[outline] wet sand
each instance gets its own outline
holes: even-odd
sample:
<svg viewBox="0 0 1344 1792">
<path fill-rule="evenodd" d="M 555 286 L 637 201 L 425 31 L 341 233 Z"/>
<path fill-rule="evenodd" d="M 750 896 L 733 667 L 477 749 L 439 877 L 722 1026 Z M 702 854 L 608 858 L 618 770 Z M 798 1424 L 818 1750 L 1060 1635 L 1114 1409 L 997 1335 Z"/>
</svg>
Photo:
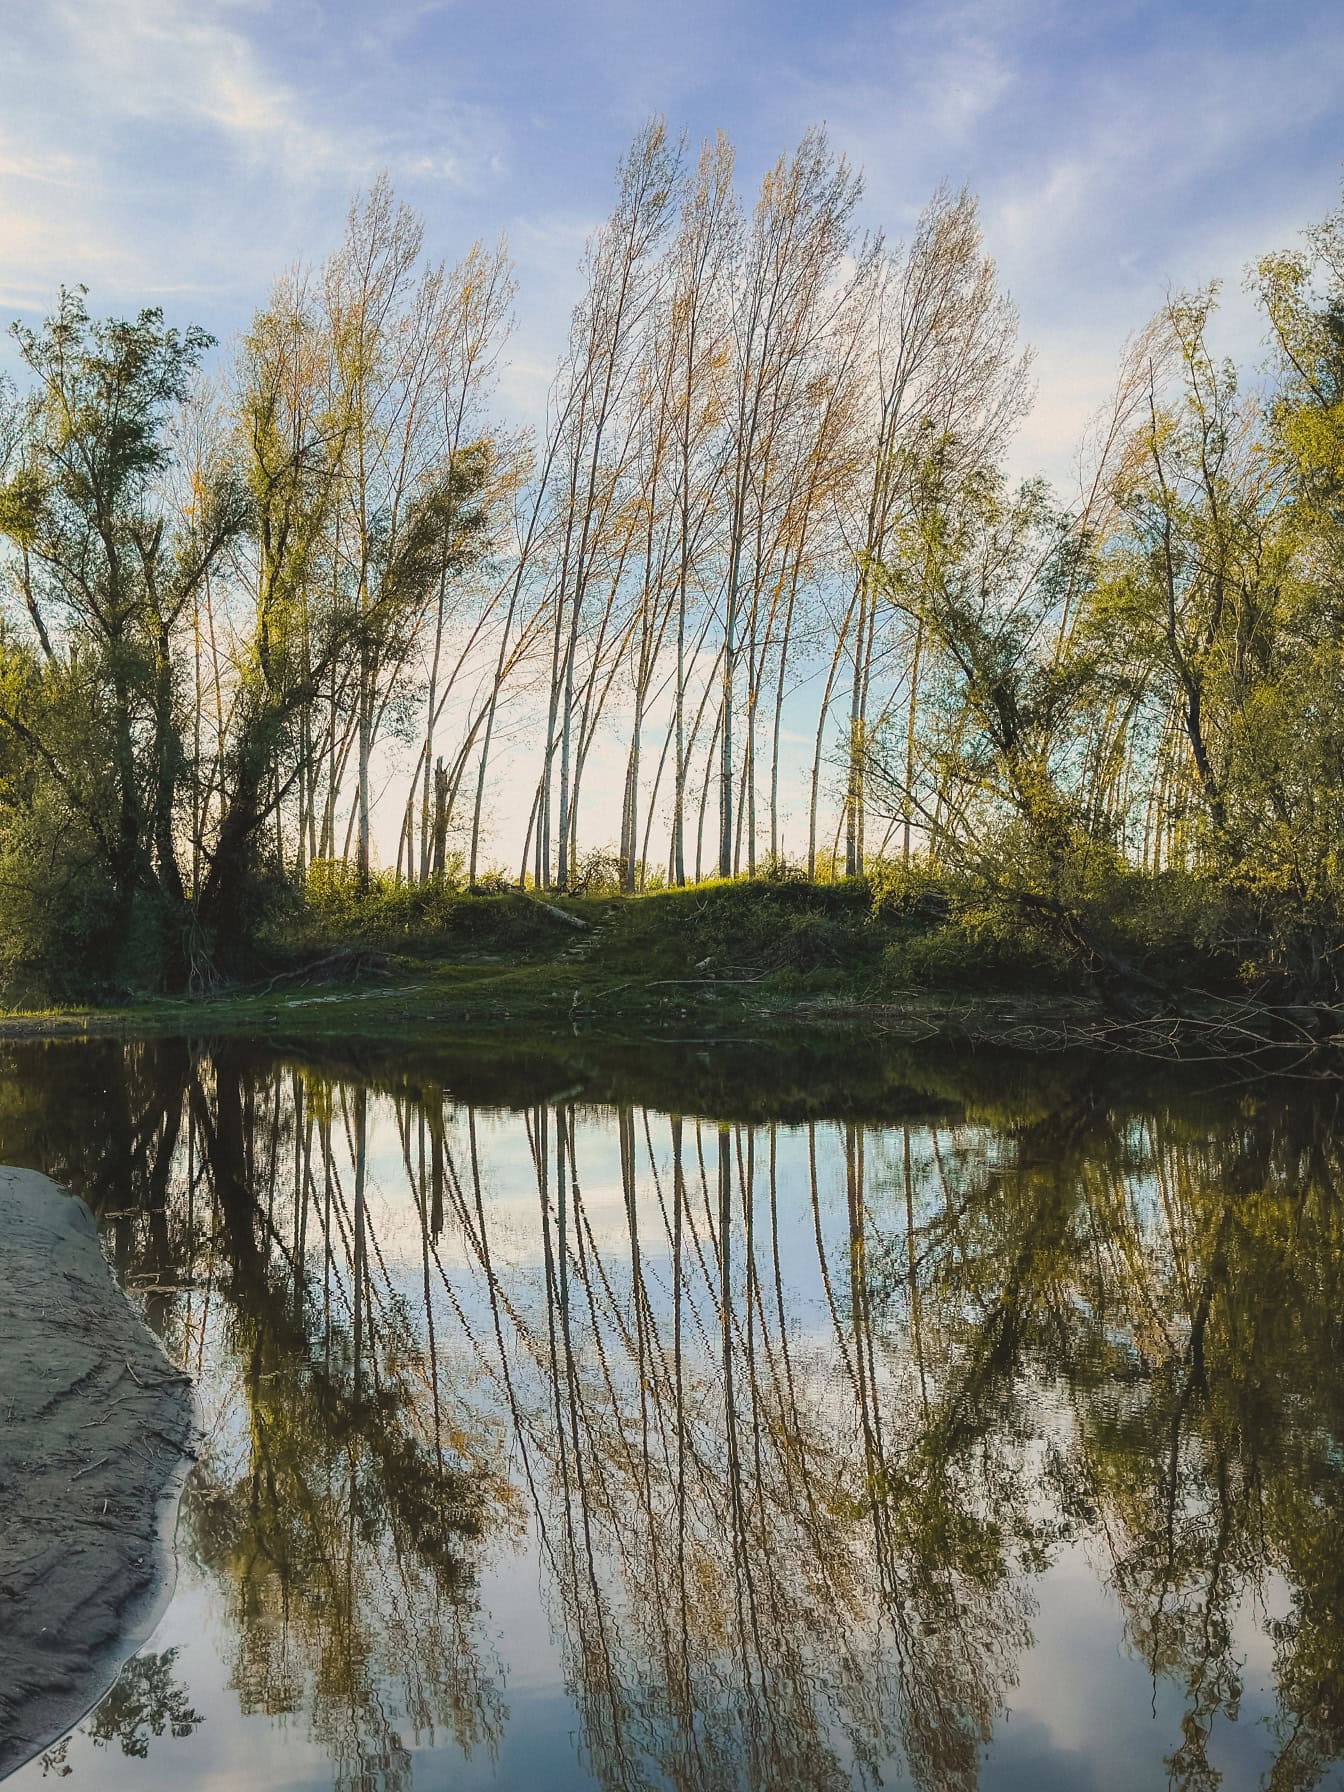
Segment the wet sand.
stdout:
<svg viewBox="0 0 1344 1792">
<path fill-rule="evenodd" d="M 128 1305 L 102 1253 L 92 1217 L 84 1205 L 37 1172 L 0 1166 L 0 1627 L 0 1778 L 72 1726 L 111 1683 L 122 1660 L 139 1645 L 168 1586 L 171 1557 L 167 1539 L 195 1429 L 190 1383 L 168 1364 L 157 1342 Z"/>
</svg>

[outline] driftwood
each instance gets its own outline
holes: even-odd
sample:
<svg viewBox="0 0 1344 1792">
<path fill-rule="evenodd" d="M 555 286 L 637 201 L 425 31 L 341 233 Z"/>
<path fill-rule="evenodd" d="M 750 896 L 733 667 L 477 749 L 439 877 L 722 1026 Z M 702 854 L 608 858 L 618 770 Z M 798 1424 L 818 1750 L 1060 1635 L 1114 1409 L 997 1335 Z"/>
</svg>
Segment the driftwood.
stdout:
<svg viewBox="0 0 1344 1792">
<path fill-rule="evenodd" d="M 578 916 L 532 897 L 531 901 L 533 908 L 572 929 L 585 932 L 590 930 L 590 923 Z"/>
<path fill-rule="evenodd" d="M 280 973 L 250 993 L 264 995 L 284 983 L 298 983 L 327 982 L 346 977 L 353 978 L 370 975 L 387 976 L 391 971 L 391 962 L 385 953 L 365 948 L 342 948 L 325 956 Z"/>
<path fill-rule="evenodd" d="M 1166 1060 L 1237 1062 L 1281 1075 L 1336 1079 L 1341 1073 L 1340 1053 L 1344 1045 L 1344 1006 L 1273 1005 L 1247 998 L 1216 997 L 1197 992 L 1195 1005 L 1157 1014 L 1120 1019 L 1099 1019 L 1064 1029 L 1061 1046 L 1081 1045 Z"/>
<path fill-rule="evenodd" d="M 858 1005 L 832 1004 L 807 1008 L 809 1015 L 832 1022 L 859 1019 L 876 1029 L 906 1039 L 959 1038 L 970 1043 L 1035 1052 L 1085 1050 L 1130 1055 L 1168 1063 L 1215 1063 L 1250 1074 L 1337 1081 L 1344 1072 L 1344 1006 L 1273 1005 L 1249 998 L 1218 997 L 1201 991 L 1186 991 L 1185 1000 L 1145 1014 L 1126 1015 L 1057 1009 L 1037 1014 L 1014 1012 L 1014 1004 L 973 999 L 933 1011 L 890 1004 Z"/>
</svg>

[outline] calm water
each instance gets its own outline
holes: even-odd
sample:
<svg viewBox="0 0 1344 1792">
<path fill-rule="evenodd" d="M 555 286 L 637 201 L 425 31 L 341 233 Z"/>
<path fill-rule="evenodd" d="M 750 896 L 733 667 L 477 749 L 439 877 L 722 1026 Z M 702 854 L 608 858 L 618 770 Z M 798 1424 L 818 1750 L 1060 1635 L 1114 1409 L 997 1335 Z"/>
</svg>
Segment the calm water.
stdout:
<svg viewBox="0 0 1344 1792">
<path fill-rule="evenodd" d="M 121 1282 L 199 1388 L 207 1440 L 182 1504 L 178 1587 L 155 1633 L 90 1719 L 10 1783 L 146 1789 L 705 1788 L 1115 1789 L 1344 1787 L 1344 1141 L 1335 1094 L 1120 1084 L 1112 1067 L 796 1061 L 749 1052 L 653 1062 L 638 1052 L 321 1064 L 256 1046 L 98 1044 L 8 1048 L 0 1060 L 0 1160 L 41 1166 L 91 1202 Z"/>
</svg>

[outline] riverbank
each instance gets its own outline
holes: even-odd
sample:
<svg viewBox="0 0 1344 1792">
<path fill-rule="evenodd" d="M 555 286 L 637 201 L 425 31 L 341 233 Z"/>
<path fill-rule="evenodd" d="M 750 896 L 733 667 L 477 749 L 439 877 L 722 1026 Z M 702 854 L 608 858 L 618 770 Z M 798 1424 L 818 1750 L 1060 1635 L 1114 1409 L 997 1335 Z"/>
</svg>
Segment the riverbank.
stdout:
<svg viewBox="0 0 1344 1792">
<path fill-rule="evenodd" d="M 707 1047 L 731 1043 L 787 1044 L 850 1037 L 858 1044 L 984 1049 L 1038 1054 L 1115 1053 L 1163 1062 L 1203 1057 L 1242 1061 L 1272 1071 L 1310 1065 L 1315 1073 L 1330 1073 L 1344 1047 L 1344 1015 L 1318 1010 L 1266 1007 L 1238 998 L 1194 991 L 1182 1005 L 1116 1015 L 1082 984 L 1074 991 L 989 988 L 800 989 L 795 979 L 770 975 L 676 979 L 635 975 L 616 977 L 598 964 L 452 964 L 402 956 L 360 964 L 324 963 L 257 985 L 226 988 L 195 997 L 150 997 L 113 1006 L 0 1011 L 0 1041 L 164 1037 L 251 1037 L 294 1046 L 436 1044 L 449 1037 L 525 1037 L 557 1043 L 584 1038 L 641 1046 Z"/>
<path fill-rule="evenodd" d="M 127 990 L 98 1006 L 0 1011 L 0 1038 L 248 1034 L 298 1042 L 437 1039 L 446 1032 L 487 1029 L 689 1043 L 844 1032 L 893 1041 L 1040 1051 L 1121 1050 L 1164 1060 L 1193 1053 L 1268 1061 L 1336 1055 L 1344 1037 L 1344 1017 L 1329 1010 L 1265 1006 L 1244 990 L 1220 959 L 1164 943 L 1131 953 L 1133 980 L 1107 991 L 1052 939 L 1028 928 L 997 933 L 950 904 L 946 892 L 912 881 L 894 894 L 855 879 L 843 884 L 727 883 L 637 897 L 549 897 L 380 886 L 358 898 L 345 891 L 299 909 L 254 944 L 259 974 L 186 997 L 135 997 Z"/>
<path fill-rule="evenodd" d="M 149 998 L 116 1006 L 0 1012 L 0 1039 L 238 1033 L 313 1040 L 399 1040 L 471 1027 L 507 1031 L 521 1027 L 571 1036 L 575 1031 L 709 1042 L 745 1032 L 774 1036 L 805 1026 L 820 1032 L 861 1028 L 904 1043 L 929 1040 L 1043 1048 L 1066 1044 L 1102 1016 L 1097 1004 L 1083 996 L 1020 992 L 913 991 L 871 996 L 839 990 L 807 995 L 772 978 L 678 981 L 636 976 L 614 980 L 598 967 L 454 966 L 400 958 L 375 971 L 320 970 L 273 987 L 242 987 L 195 998 Z"/>
<path fill-rule="evenodd" d="M 189 1382 L 171 1367 L 116 1285 L 85 1205 L 30 1169 L 0 1168 L 0 1494 L 5 1516 L 0 1533 L 0 1778 L 75 1723 L 112 1681 L 122 1661 L 147 1632 L 168 1580 L 171 1523 L 194 1428 Z"/>
</svg>

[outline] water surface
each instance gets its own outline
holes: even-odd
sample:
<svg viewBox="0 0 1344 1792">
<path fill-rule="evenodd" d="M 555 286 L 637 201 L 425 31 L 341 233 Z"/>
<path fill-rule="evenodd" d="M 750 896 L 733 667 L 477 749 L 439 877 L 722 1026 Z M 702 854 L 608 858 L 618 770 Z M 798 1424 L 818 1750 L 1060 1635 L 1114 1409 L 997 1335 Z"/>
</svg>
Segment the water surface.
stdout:
<svg viewBox="0 0 1344 1792">
<path fill-rule="evenodd" d="M 162 1042 L 9 1047 L 0 1061 L 0 1160 L 39 1166 L 90 1201 L 121 1283 L 199 1386 L 206 1438 L 182 1505 L 178 1587 L 156 1632 L 87 1721 L 10 1783 L 145 1789 L 406 1792 L 413 1788 L 995 1789 L 1344 1788 L 1344 1148 L 1335 1093 L 1137 1082 L 1110 1066 L 724 1052 L 418 1052 L 336 1063 L 259 1045 Z"/>
</svg>

